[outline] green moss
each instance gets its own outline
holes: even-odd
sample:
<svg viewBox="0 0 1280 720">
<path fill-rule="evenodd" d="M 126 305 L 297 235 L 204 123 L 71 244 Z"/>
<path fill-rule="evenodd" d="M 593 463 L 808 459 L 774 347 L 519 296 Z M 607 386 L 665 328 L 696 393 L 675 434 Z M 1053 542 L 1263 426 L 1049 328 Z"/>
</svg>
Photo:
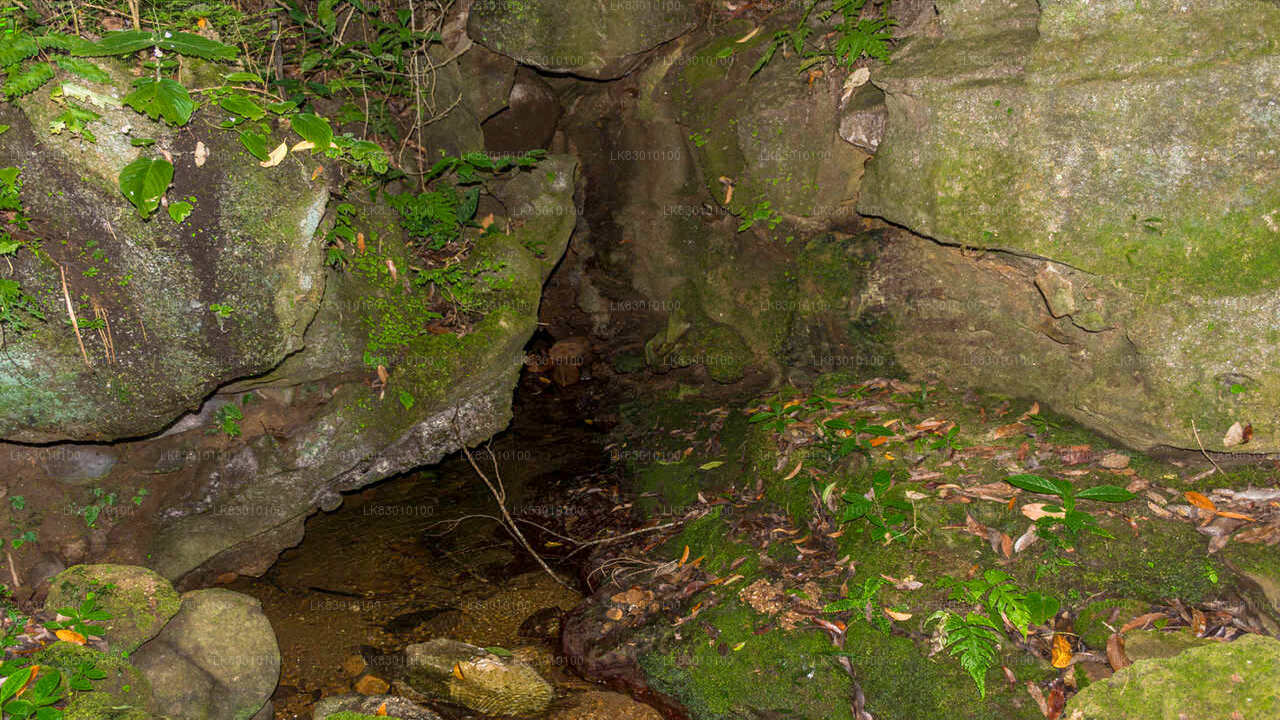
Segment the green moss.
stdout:
<svg viewBox="0 0 1280 720">
<path fill-rule="evenodd" d="M 1148 602 L 1124 598 L 1113 598 L 1092 602 L 1079 612 L 1075 622 L 1075 630 L 1084 644 L 1089 648 L 1095 650 L 1103 650 L 1111 634 L 1125 623 L 1149 610 L 1151 606 Z"/>
<path fill-rule="evenodd" d="M 110 693 L 99 691 L 73 693 L 64 711 L 64 720 L 151 720 L 154 716 L 143 706 L 135 706 Z"/>
<path fill-rule="evenodd" d="M 377 716 L 348 711 L 341 711 L 339 712 L 330 714 L 319 720 L 400 720 L 392 716 Z"/>
<path fill-rule="evenodd" d="M 147 706 L 151 693 L 149 683 L 141 673 L 124 659 L 115 655 L 103 653 L 88 647 L 59 641 L 33 654 L 32 659 L 36 664 L 54 666 L 66 677 L 73 675 L 82 664 L 88 663 L 107 674 L 103 679 L 92 681 L 95 691 L 111 695 L 118 704 L 142 708 Z"/>
</svg>

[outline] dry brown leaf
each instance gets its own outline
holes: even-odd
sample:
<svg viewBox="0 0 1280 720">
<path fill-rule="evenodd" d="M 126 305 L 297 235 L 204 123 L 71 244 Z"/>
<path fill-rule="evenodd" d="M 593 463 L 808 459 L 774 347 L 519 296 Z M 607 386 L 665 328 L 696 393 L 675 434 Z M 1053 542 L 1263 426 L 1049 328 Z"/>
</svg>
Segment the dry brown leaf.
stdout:
<svg viewBox="0 0 1280 720">
<path fill-rule="evenodd" d="M 1204 613 L 1197 608 L 1192 608 L 1191 613 L 1192 617 L 1191 628 L 1195 637 L 1203 637 L 1207 624 L 1207 619 Z"/>
<path fill-rule="evenodd" d="M 1256 519 L 1248 515 L 1243 514 L 1230 511 L 1217 511 L 1218 516 L 1250 522 L 1254 522 Z"/>
<path fill-rule="evenodd" d="M 1051 688 L 1050 693 L 1047 699 L 1048 711 L 1046 715 L 1047 720 L 1058 720 L 1062 713 L 1065 707 L 1065 693 L 1060 683 L 1055 683 Z"/>
<path fill-rule="evenodd" d="M 1047 717 L 1049 712 L 1046 699 L 1040 687 L 1032 681 L 1028 681 L 1027 686 L 1028 692 L 1040 710 L 1043 715 Z"/>
<path fill-rule="evenodd" d="M 1130 460 L 1129 456 L 1121 453 L 1108 453 L 1099 460 L 1099 464 L 1104 468 L 1116 470 L 1126 468 L 1129 464 Z"/>
<path fill-rule="evenodd" d="M 280 164 L 287 154 L 288 150 L 287 144 L 283 142 L 273 150 L 269 155 L 268 159 L 259 163 L 260 166 L 266 168 L 274 167 Z"/>
<path fill-rule="evenodd" d="M 690 553 L 690 547 L 687 545 L 685 545 L 679 562 L 680 565 L 684 565 L 687 561 L 689 557 Z"/>
<path fill-rule="evenodd" d="M 1000 551 L 1004 556 L 1006 558 L 1011 558 L 1013 554 L 1013 540 L 1008 534 L 1000 533 L 1001 538 L 1000 541 Z"/>
<path fill-rule="evenodd" d="M 1122 626 L 1119 631 L 1121 634 L 1129 632 L 1131 630 L 1143 627 L 1156 620 L 1167 617 L 1164 612 L 1153 612 L 1144 614 L 1134 618 Z"/>
<path fill-rule="evenodd" d="M 1013 548 L 1015 553 L 1019 553 L 1036 542 L 1039 538 L 1036 532 L 1036 527 L 1034 524 L 1029 526 L 1027 530 L 1014 542 Z"/>
<path fill-rule="evenodd" d="M 1106 651 L 1107 659 L 1113 671 L 1117 671 L 1131 664 L 1131 662 L 1125 653 L 1125 642 L 1123 636 L 1118 633 L 1114 633 L 1107 639 Z"/>
<path fill-rule="evenodd" d="M 1045 509 L 1049 503 L 1030 503 L 1021 506 L 1021 513 L 1029 519 L 1035 521 L 1045 517 L 1061 519 L 1065 517 L 1065 511 L 1061 510 L 1055 511 L 1049 511 Z"/>
<path fill-rule="evenodd" d="M 480 225 L 482 229 L 486 229 L 492 225 L 495 219 L 493 213 L 489 213 L 480 220 Z"/>
<path fill-rule="evenodd" d="M 54 633 L 58 640 L 78 645 L 85 645 L 86 641 L 85 637 L 79 633 L 69 629 L 59 629 Z"/>
<path fill-rule="evenodd" d="M 736 43 L 745 43 L 751 39 L 761 31 L 762 27 L 756 27 L 750 32 L 746 35 L 736 40 Z"/>
<path fill-rule="evenodd" d="M 886 616 L 896 621 L 905 622 L 913 617 L 913 613 L 902 612 L 896 611 L 888 607 L 883 607 L 882 609 Z"/>
<path fill-rule="evenodd" d="M 803 466 L 803 461 L 799 461 L 795 467 L 788 475 L 783 478 L 784 481 L 788 481 L 791 480 L 798 475 L 800 471 Z"/>
<path fill-rule="evenodd" d="M 293 145 L 290 149 L 291 152 L 299 152 L 303 150 L 308 150 L 313 149 L 316 147 L 314 143 L 308 140 L 303 140 Z"/>
<path fill-rule="evenodd" d="M 1001 439 L 1017 435 L 1025 432 L 1030 428 L 1020 422 L 1013 423 L 1001 426 L 992 431 L 991 435 L 992 439 Z"/>
<path fill-rule="evenodd" d="M 1223 437 L 1222 444 L 1226 447 L 1233 447 L 1245 443 L 1245 427 L 1239 422 L 1235 422 L 1229 428 Z"/>
<path fill-rule="evenodd" d="M 379 381 L 382 385 L 386 385 L 389 379 L 389 373 L 384 365 L 377 365 L 376 371 Z"/>
<path fill-rule="evenodd" d="M 197 167 L 202 167 L 205 163 L 209 155 L 209 151 L 202 141 L 197 141 L 194 151 L 194 162 Z"/>
</svg>

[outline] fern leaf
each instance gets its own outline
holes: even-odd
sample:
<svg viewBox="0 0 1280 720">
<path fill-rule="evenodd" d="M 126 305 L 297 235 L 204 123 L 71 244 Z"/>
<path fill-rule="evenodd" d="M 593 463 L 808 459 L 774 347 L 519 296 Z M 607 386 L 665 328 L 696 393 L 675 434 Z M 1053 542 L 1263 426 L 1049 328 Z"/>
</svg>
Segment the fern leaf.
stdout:
<svg viewBox="0 0 1280 720">
<path fill-rule="evenodd" d="M 974 681 L 979 690 L 981 697 L 985 698 L 985 679 L 987 671 L 998 663 L 999 635 L 993 622 L 985 616 L 975 613 L 970 613 L 962 619 L 959 615 L 948 615 L 944 621 L 943 630 L 948 651 L 953 657 L 957 657 L 961 666 Z"/>
<path fill-rule="evenodd" d="M 41 62 L 32 65 L 18 74 L 11 74 L 9 79 L 4 83 L 3 91 L 7 98 L 11 100 L 24 96 L 38 89 L 54 77 L 54 71 L 50 64 L 45 62 Z"/>
<path fill-rule="evenodd" d="M 97 65 L 90 61 L 81 58 L 69 56 L 58 56 L 53 61 L 62 69 L 94 82 L 101 83 L 111 83 L 111 77 Z"/>
<path fill-rule="evenodd" d="M 1008 574 L 998 570 L 988 570 L 983 577 L 991 586 L 987 596 L 986 605 L 993 615 L 1000 616 L 1020 633 L 1024 635 L 1031 618 L 1026 596 L 1014 583 Z"/>
<path fill-rule="evenodd" d="M 7 67 L 33 56 L 41 49 L 35 38 L 27 35 L 19 35 L 15 40 L 4 46 L 0 46 L 0 67 Z"/>
<path fill-rule="evenodd" d="M 84 45 L 88 42 L 78 36 L 55 32 L 51 32 L 36 38 L 37 43 L 41 49 L 55 49 L 70 52 Z"/>
</svg>

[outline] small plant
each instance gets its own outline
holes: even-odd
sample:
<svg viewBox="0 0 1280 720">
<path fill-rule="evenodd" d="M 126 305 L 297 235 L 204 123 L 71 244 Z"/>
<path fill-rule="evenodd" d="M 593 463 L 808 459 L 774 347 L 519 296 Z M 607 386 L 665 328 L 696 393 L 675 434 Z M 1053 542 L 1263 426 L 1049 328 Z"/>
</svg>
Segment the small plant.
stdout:
<svg viewBox="0 0 1280 720">
<path fill-rule="evenodd" d="M 832 0 L 830 7 L 814 15 L 820 23 L 825 23 L 838 13 L 842 17 L 831 36 L 825 36 L 817 46 L 805 46 L 813 29 L 809 25 L 809 18 L 824 0 L 812 0 L 795 27 L 775 33 L 763 55 L 752 69 L 752 77 L 767 65 L 779 49 L 790 46 L 802 60 L 799 70 L 806 70 L 816 64 L 828 60 L 847 70 L 851 70 L 856 62 L 863 57 L 889 62 L 891 29 L 897 22 L 886 14 L 876 18 L 859 18 L 866 0 Z"/>
<path fill-rule="evenodd" d="M 97 596 L 95 592 L 89 592 L 79 606 L 58 608 L 56 612 L 68 620 L 45 623 L 45 627 L 51 630 L 70 630 L 84 637 L 100 636 L 105 632 L 101 625 L 92 624 L 108 620 L 112 617 L 106 610 L 100 609 L 97 605 Z"/>
<path fill-rule="evenodd" d="M 44 321 L 44 316 L 22 289 L 18 282 L 8 278 L 0 277 L 0 329 L 19 333 L 28 329 L 32 321 Z M 12 218 L 7 224 L 20 228 L 26 228 L 28 221 L 23 212 L 23 206 L 20 199 L 21 186 L 19 167 L 0 168 L 0 215 L 12 212 Z M 7 260 L 23 247 L 23 243 L 14 239 L 6 224 L 0 223 L 0 258 Z"/>
<path fill-rule="evenodd" d="M 212 303 L 209 307 L 212 312 L 220 319 L 229 319 L 234 312 L 234 308 L 228 305 L 220 303 Z"/>
<path fill-rule="evenodd" d="M 959 430 L 959 426 L 953 426 L 945 433 L 933 437 L 928 446 L 928 450 L 941 450 L 945 457 L 950 457 L 954 451 L 963 447 L 957 438 Z"/>
<path fill-rule="evenodd" d="M 130 501 L 136 506 L 140 506 L 149 492 L 146 488 L 139 487 Z"/>
<path fill-rule="evenodd" d="M 235 403 L 229 403 L 220 407 L 214 414 L 214 418 L 216 426 L 215 433 L 218 429 L 228 437 L 233 438 L 237 437 L 241 435 L 241 429 L 239 423 L 244 417 L 242 410 Z"/>
<path fill-rule="evenodd" d="M 824 612 L 830 613 L 848 611 L 859 611 L 867 621 L 885 633 L 890 631 L 890 623 L 888 618 L 882 613 L 875 611 L 876 598 L 881 588 L 888 582 L 879 576 L 866 578 L 861 586 L 857 586 L 856 595 L 852 590 L 848 596 L 830 603 L 823 608 Z"/>
<path fill-rule="evenodd" d="M 884 438 L 894 435 L 886 426 L 869 424 L 865 419 L 859 419 L 853 423 L 843 418 L 834 418 L 824 421 L 821 425 L 824 432 L 824 446 L 833 459 L 838 460 L 853 452 L 859 452 L 869 458 L 876 443 L 874 438 Z"/>
<path fill-rule="evenodd" d="M 840 520 L 841 524 L 853 522 L 864 518 L 876 531 L 877 536 L 883 538 L 886 544 L 908 535 L 911 530 L 900 530 L 896 528 L 906 522 L 912 509 L 911 505 L 904 500 L 889 497 L 892 484 L 892 474 L 889 470 L 882 468 L 871 473 L 870 489 L 864 493 L 851 490 L 844 493 L 841 498 L 845 504 Z"/>
<path fill-rule="evenodd" d="M 1111 485 L 1100 485 L 1077 491 L 1070 481 L 1054 478 L 1047 478 L 1032 474 L 1016 474 L 1005 479 L 1008 484 L 1030 492 L 1055 496 L 1062 499 L 1061 505 L 1053 504 L 1044 506 L 1045 515 L 1036 520 L 1037 533 L 1060 548 L 1072 547 L 1083 530 L 1107 538 L 1114 537 L 1101 527 L 1093 515 L 1076 507 L 1077 501 L 1082 499 L 1111 503 L 1121 503 L 1131 501 L 1135 496 L 1123 488 Z"/>
<path fill-rule="evenodd" d="M 754 423 L 763 423 L 765 427 L 769 428 L 776 432 L 783 432 L 788 425 L 799 421 L 795 414 L 802 408 L 799 400 L 784 402 L 778 399 L 770 399 L 767 403 L 767 408 L 751 416 L 747 422 Z"/>
<path fill-rule="evenodd" d="M 101 515 L 102 511 L 107 507 L 111 507 L 116 504 L 117 498 L 116 493 L 109 493 L 100 488 L 96 487 L 89 490 L 93 500 L 83 508 L 82 513 L 88 527 L 93 528 Z"/>
<path fill-rule="evenodd" d="M 969 674 L 984 698 L 986 671 L 998 664 L 998 650 L 1003 637 L 1002 626 L 1009 626 L 1025 638 L 1028 626 L 1044 624 L 1057 614 L 1059 603 L 1056 598 L 1021 590 L 1007 573 L 995 569 L 986 571 L 980 577 L 964 581 L 943 577 L 938 585 L 951 589 L 950 599 L 971 607 L 963 614 L 946 610 L 937 611 L 926 620 L 926 627 L 935 622 L 942 644 Z"/>
<path fill-rule="evenodd" d="M 770 201 L 762 200 L 750 209 L 744 208 L 733 214 L 740 216 L 741 221 L 736 232 L 743 232 L 749 229 L 758 222 L 765 222 L 770 230 L 775 229 L 782 219 L 776 210 L 772 209 Z"/>
</svg>

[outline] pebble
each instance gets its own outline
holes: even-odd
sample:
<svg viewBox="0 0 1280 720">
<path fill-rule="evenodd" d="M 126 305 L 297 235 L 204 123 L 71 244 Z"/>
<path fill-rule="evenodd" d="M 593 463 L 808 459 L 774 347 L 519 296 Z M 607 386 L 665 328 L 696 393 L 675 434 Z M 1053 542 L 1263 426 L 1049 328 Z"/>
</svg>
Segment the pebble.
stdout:
<svg viewBox="0 0 1280 720">
<path fill-rule="evenodd" d="M 366 674 L 359 678 L 352 688 L 361 695 L 381 695 L 386 693 L 391 688 L 388 682 L 376 676 Z"/>
<path fill-rule="evenodd" d="M 363 657 L 359 655 L 350 655 L 342 663 L 342 670 L 350 677 L 355 677 L 361 674 L 366 669 L 367 664 Z"/>
</svg>

